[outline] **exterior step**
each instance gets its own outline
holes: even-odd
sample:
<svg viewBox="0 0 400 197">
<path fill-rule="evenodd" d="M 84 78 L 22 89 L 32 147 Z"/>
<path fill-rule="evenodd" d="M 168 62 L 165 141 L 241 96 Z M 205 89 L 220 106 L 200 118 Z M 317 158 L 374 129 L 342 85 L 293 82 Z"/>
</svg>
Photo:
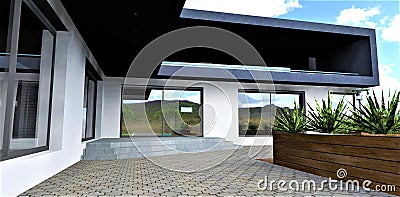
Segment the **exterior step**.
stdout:
<svg viewBox="0 0 400 197">
<path fill-rule="evenodd" d="M 180 137 L 166 137 L 162 138 L 140 137 L 129 139 L 131 138 L 110 139 L 102 139 L 87 143 L 82 156 L 82 160 L 111 160 L 143 157 L 143 155 L 150 156 L 156 156 L 186 153 L 193 153 L 205 151 L 213 151 L 234 149 L 241 148 L 241 146 L 235 145 L 233 143 L 220 138 Z"/>
</svg>

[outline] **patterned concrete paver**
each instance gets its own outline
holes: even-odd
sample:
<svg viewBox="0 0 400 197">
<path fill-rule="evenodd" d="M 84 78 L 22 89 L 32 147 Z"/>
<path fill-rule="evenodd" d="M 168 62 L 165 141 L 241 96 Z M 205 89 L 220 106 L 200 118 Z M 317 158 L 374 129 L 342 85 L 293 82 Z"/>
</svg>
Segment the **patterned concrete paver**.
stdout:
<svg viewBox="0 0 400 197">
<path fill-rule="evenodd" d="M 193 172 L 181 172 L 170 170 L 154 163 L 146 158 L 127 159 L 110 161 L 81 161 L 59 173 L 22 194 L 22 196 L 41 196 L 45 195 L 54 196 L 199 196 L 313 196 L 388 196 L 388 194 L 370 191 L 353 192 L 337 191 L 331 191 L 326 187 L 321 191 L 280 191 L 275 187 L 272 191 L 258 189 L 257 185 L 259 181 L 267 176 L 269 180 L 284 180 L 288 182 L 292 180 L 313 180 L 318 183 L 327 179 L 322 177 L 284 167 L 259 161 L 249 157 L 248 147 L 234 151 L 225 161 L 214 167 L 205 170 Z M 185 154 L 154 157 L 158 162 L 165 161 L 166 165 L 177 167 L 184 164 L 186 169 L 198 169 L 198 166 L 206 166 L 208 161 L 228 155 L 230 151 L 217 151 L 215 152 L 205 152 L 193 154 Z"/>
</svg>

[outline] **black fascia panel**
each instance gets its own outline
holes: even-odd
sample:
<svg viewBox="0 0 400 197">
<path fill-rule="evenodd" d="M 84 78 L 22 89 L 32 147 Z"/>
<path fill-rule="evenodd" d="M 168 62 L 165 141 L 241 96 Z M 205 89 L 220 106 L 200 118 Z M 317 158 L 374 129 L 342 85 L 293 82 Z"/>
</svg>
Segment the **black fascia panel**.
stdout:
<svg viewBox="0 0 400 197">
<path fill-rule="evenodd" d="M 216 21 L 228 23 L 234 23 L 251 25 L 258 26 L 272 27 L 292 29 L 304 30 L 324 32 L 333 33 L 354 35 L 363 36 L 371 36 L 375 34 L 375 30 L 374 29 L 355 27 L 346 26 L 329 24 L 310 22 L 283 19 L 264 17 L 243 15 L 218 12 L 198 10 L 184 8 L 181 13 L 180 18 L 196 19 L 201 20 Z M 251 29 L 248 30 L 251 31 Z"/>
<path fill-rule="evenodd" d="M 296 56 L 303 55 L 302 60 L 314 59 L 313 55 L 307 54 L 302 54 L 303 51 L 308 50 L 313 46 L 321 47 L 321 40 L 329 44 L 330 48 L 319 54 L 313 53 L 317 56 L 316 61 L 323 65 L 319 67 L 321 73 L 293 72 L 270 72 L 274 82 L 278 83 L 293 84 L 306 84 L 319 85 L 342 86 L 367 87 L 379 85 L 379 78 L 376 47 L 376 39 L 375 30 L 370 29 L 309 22 L 241 15 L 188 9 L 183 9 L 180 17 L 184 20 L 189 20 L 181 22 L 182 26 L 197 25 L 207 25 L 223 28 L 238 34 L 248 40 L 257 49 L 269 66 L 269 60 L 275 58 L 270 56 L 268 48 L 259 45 L 268 37 L 255 37 L 252 31 L 265 31 L 266 33 L 275 32 L 289 32 L 288 35 L 299 36 L 303 36 L 308 39 L 309 45 L 294 46 L 302 42 L 300 37 L 293 42 L 283 43 L 283 47 L 275 43 L 276 48 L 272 49 L 279 51 L 279 46 L 283 48 L 288 47 L 293 48 L 291 52 L 286 59 Z M 184 76 L 180 72 L 178 77 L 191 78 L 199 78 L 224 80 L 222 76 L 217 76 L 219 72 L 207 70 L 204 76 L 200 75 L 204 69 L 194 68 Z M 174 66 L 173 67 L 163 66 L 158 73 L 158 76 L 164 78 L 173 75 L 178 67 Z M 252 80 L 252 77 L 247 75 L 245 70 L 234 70 L 234 76 L 241 80 Z M 266 74 L 256 74 L 263 71 L 252 71 L 255 75 L 257 81 L 263 81 L 261 77 Z M 281 66 L 279 60 L 284 58 L 280 57 L 271 66 Z M 331 42 L 332 38 L 336 39 L 339 41 L 347 39 L 347 42 Z M 333 73 L 353 73 L 354 75 L 331 74 Z M 291 70 L 307 70 L 296 67 Z M 316 34 L 319 39 L 313 39 Z M 225 80 L 230 80 L 228 76 Z M 319 51 L 316 47 L 315 51 Z"/>
</svg>

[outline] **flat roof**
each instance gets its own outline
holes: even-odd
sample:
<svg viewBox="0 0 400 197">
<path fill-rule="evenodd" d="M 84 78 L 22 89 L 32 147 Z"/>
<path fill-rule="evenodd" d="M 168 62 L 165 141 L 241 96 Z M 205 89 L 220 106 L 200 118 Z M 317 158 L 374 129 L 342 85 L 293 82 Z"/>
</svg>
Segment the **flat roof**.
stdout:
<svg viewBox="0 0 400 197">
<path fill-rule="evenodd" d="M 198 26 L 208 26 L 222 28 L 234 33 L 247 40 L 261 55 L 268 67 L 284 67 L 294 70 L 307 70 L 309 57 L 318 57 L 316 61 L 323 60 L 324 72 L 353 73 L 358 70 L 368 70 L 361 76 L 374 79 L 363 85 L 378 85 L 375 33 L 373 29 L 344 26 L 309 22 L 225 13 L 187 9 L 183 8 L 184 0 L 142 1 L 124 1 L 114 5 L 106 1 L 97 1 L 96 4 L 74 0 L 61 0 L 104 72 L 106 76 L 124 77 L 137 54 L 148 44 L 161 35 L 180 28 Z M 235 58 L 223 52 L 213 49 L 196 47 L 179 51 L 169 56 L 165 61 L 176 62 L 224 64 L 229 65 L 244 65 L 261 66 L 251 62 L 240 62 Z M 327 62 L 337 62 L 336 70 L 331 71 Z M 135 77 L 147 77 L 149 73 L 142 72 L 135 73 Z M 340 51 L 348 50 L 348 54 L 359 53 L 349 56 Z M 144 70 L 149 70 L 147 67 L 156 65 L 142 65 Z M 354 80 L 353 85 L 359 84 L 358 80 Z M 355 66 L 346 64 L 347 62 L 353 62 Z M 157 73 L 153 73 L 152 77 L 157 77 Z M 368 67 L 360 68 L 365 63 Z M 355 64 L 353 58 L 358 60 Z M 366 55 L 366 59 L 361 58 Z M 325 57 L 328 53 L 329 58 Z"/>
</svg>

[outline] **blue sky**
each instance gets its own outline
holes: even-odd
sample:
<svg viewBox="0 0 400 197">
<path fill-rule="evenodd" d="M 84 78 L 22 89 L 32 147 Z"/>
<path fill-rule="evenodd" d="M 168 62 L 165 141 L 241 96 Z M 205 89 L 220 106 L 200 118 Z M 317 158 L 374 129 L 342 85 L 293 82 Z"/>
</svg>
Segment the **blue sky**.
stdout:
<svg viewBox="0 0 400 197">
<path fill-rule="evenodd" d="M 148 101 L 160 100 L 162 100 L 162 91 L 164 91 L 164 100 L 187 100 L 196 103 L 200 104 L 201 102 L 201 95 L 200 91 L 191 91 L 185 90 L 187 91 L 177 90 L 164 90 L 152 89 L 149 96 Z M 124 99 L 123 103 L 125 104 L 138 103 L 142 103 L 147 102 L 147 100 L 132 100 Z"/>
<path fill-rule="evenodd" d="M 374 9 L 380 11 L 372 14 L 366 21 L 376 24 L 375 30 L 376 28 L 378 51 L 378 59 L 380 66 L 387 67 L 391 67 L 392 72 L 388 73 L 384 73 L 388 76 L 393 77 L 400 81 L 400 54 L 399 47 L 400 41 L 389 41 L 381 37 L 383 29 L 390 27 L 390 23 L 393 18 L 400 13 L 399 10 L 399 1 L 300 1 L 302 8 L 294 10 L 276 18 L 281 18 L 324 23 L 339 24 L 337 19 L 340 15 L 341 11 L 346 10 L 364 9 L 367 12 Z M 349 23 L 351 22 L 342 24 L 343 25 L 353 26 L 370 27 L 364 22 L 360 22 L 359 24 Z M 400 36 L 400 30 L 397 36 Z"/>
<path fill-rule="evenodd" d="M 324 23 L 336 24 L 350 26 L 366 27 L 375 29 L 377 34 L 378 58 L 380 68 L 381 86 L 382 89 L 400 89 L 400 10 L 400 0 L 389 0 L 385 1 L 375 0 L 360 0 L 356 1 L 336 0 L 318 0 L 320 1 L 312 0 L 187 0 L 185 4 L 186 9 L 187 8 L 250 15 L 288 19 Z"/>
</svg>

